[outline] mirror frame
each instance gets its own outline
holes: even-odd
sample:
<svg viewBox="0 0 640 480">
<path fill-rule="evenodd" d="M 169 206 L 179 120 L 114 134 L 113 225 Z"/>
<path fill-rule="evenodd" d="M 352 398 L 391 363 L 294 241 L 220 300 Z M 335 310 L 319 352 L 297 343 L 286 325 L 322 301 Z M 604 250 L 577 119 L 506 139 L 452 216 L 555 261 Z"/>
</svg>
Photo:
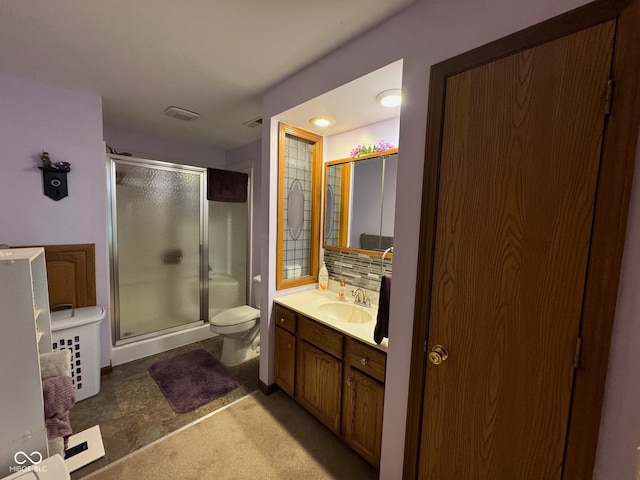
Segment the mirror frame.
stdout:
<svg viewBox="0 0 640 480">
<path fill-rule="evenodd" d="M 351 162 L 355 162 L 359 161 L 398 153 L 398 148 L 394 148 L 359 156 L 340 159 L 325 162 L 322 188 L 323 200 L 322 223 L 322 246 L 324 250 L 358 253 L 373 256 L 382 256 L 384 252 L 375 250 L 367 250 L 348 247 L 327 245 L 326 242 L 326 189 L 328 174 L 328 167 L 343 164 L 351 166 Z M 349 209 L 345 208 L 347 195 L 341 195 L 340 223 L 341 227 L 338 235 L 341 242 L 346 240 L 348 230 L 343 228 L 344 222 L 348 222 L 349 214 Z M 347 168 L 347 174 L 343 176 L 342 183 L 343 190 L 348 179 L 350 184 L 351 168 Z M 392 257 L 393 254 L 386 254 Z"/>
</svg>

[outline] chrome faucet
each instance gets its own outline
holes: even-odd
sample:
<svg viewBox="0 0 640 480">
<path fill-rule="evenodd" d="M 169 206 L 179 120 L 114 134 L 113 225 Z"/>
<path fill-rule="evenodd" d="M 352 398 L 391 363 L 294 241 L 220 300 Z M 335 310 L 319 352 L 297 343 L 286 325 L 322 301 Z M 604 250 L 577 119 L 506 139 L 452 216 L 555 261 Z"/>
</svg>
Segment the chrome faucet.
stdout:
<svg viewBox="0 0 640 480">
<path fill-rule="evenodd" d="M 352 290 L 352 296 L 354 296 L 354 304 L 369 307 L 371 306 L 371 299 L 369 295 L 360 287 L 356 287 L 356 288 Z"/>
</svg>

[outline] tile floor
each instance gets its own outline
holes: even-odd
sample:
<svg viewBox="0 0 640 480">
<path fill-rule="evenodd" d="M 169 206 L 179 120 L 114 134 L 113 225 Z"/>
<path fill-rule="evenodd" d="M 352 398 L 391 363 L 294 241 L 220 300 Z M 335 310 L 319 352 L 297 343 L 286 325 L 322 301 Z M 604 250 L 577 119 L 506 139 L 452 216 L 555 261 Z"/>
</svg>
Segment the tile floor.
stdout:
<svg viewBox="0 0 640 480">
<path fill-rule="evenodd" d="M 102 467 L 188 424 L 197 419 L 254 391 L 257 387 L 259 362 L 257 358 L 236 367 L 228 367 L 238 378 L 242 384 L 230 393 L 191 412 L 177 415 L 171 408 L 155 382 L 148 373 L 148 368 L 155 362 L 194 349 L 203 348 L 219 359 L 222 347 L 222 337 L 216 337 L 138 360 L 122 365 L 114 367 L 112 373 L 101 377 L 101 388 L 99 394 L 79 402 L 71 409 L 71 423 L 75 433 L 96 425 L 100 425 L 106 456 L 72 473 L 71 480 L 77 480 Z"/>
</svg>

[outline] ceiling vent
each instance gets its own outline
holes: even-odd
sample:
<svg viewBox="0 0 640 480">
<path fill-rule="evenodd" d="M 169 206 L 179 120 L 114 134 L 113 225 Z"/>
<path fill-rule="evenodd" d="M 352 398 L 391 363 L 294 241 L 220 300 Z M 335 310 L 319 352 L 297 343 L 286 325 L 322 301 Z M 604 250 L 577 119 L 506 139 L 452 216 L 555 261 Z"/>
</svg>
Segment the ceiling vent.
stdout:
<svg viewBox="0 0 640 480">
<path fill-rule="evenodd" d="M 242 124 L 250 128 L 254 128 L 258 127 L 262 125 L 263 121 L 261 117 L 257 117 L 244 123 Z"/>
<path fill-rule="evenodd" d="M 189 122 L 198 119 L 200 116 L 200 114 L 178 107 L 174 106 L 170 106 L 163 112 L 170 117 Z"/>
</svg>

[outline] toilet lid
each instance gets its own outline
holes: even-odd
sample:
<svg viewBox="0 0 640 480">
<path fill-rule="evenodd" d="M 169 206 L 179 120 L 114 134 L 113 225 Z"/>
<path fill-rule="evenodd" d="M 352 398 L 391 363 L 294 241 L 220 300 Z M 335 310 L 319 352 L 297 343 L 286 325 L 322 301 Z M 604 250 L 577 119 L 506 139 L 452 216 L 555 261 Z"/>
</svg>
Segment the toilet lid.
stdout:
<svg viewBox="0 0 640 480">
<path fill-rule="evenodd" d="M 260 310 L 247 305 L 245 305 L 226 310 L 214 316 L 210 319 L 210 323 L 214 325 L 222 326 L 237 325 L 255 320 L 260 317 Z"/>
</svg>

